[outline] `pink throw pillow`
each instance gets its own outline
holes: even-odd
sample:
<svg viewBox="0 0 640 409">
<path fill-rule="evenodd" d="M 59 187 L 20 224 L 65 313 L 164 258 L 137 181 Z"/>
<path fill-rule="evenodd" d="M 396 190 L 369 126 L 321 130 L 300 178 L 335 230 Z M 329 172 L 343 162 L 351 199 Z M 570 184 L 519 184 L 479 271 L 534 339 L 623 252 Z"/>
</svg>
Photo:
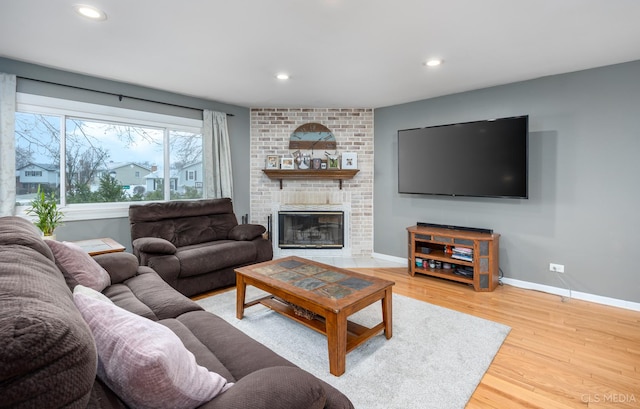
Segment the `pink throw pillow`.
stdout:
<svg viewBox="0 0 640 409">
<path fill-rule="evenodd" d="M 195 408 L 212 399 L 232 386 L 225 378 L 197 364 L 194 356 L 171 330 L 160 324 L 127 311 L 117 306 L 91 297 L 81 293 L 74 293 L 74 302 L 92 331 L 98 351 L 98 376 L 122 399 L 131 407 L 157 409 L 168 408 Z"/>
<path fill-rule="evenodd" d="M 55 257 L 56 263 L 69 282 L 86 286 L 100 292 L 110 285 L 111 281 L 109 273 L 92 258 L 89 254 L 76 244 L 69 242 L 61 242 L 53 240 L 45 240 L 46 244 L 50 247 Z"/>
</svg>

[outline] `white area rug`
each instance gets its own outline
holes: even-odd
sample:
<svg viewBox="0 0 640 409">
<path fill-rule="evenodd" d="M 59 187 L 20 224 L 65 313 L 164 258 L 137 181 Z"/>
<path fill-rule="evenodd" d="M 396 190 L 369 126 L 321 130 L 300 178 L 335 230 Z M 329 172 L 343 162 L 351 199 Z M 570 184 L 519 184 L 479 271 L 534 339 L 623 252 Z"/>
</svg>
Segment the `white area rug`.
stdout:
<svg viewBox="0 0 640 409">
<path fill-rule="evenodd" d="M 220 316 L 244 332 L 300 367 L 331 384 L 348 396 L 357 409 L 457 409 L 464 408 L 510 330 L 507 326 L 395 294 L 393 298 L 393 337 L 388 341 L 382 333 L 347 354 L 346 373 L 338 378 L 330 374 L 326 337 L 260 305 L 247 308 L 243 320 L 235 318 L 236 290 L 197 301 L 203 308 Z M 371 326 L 381 321 L 381 303 L 377 302 L 349 318 L 363 325 Z M 264 293 L 252 287 L 248 287 L 246 300 L 250 300 Z"/>
</svg>

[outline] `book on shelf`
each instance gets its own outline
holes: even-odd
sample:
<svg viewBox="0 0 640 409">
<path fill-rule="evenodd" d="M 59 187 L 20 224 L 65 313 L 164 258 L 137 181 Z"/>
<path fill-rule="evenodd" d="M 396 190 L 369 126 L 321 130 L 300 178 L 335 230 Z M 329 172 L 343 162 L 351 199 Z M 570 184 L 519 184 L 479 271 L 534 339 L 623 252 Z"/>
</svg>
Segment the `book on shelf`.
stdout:
<svg viewBox="0 0 640 409">
<path fill-rule="evenodd" d="M 472 262 L 473 256 L 473 249 L 465 247 L 454 247 L 453 250 L 451 257 L 455 259 L 457 259 Z"/>
<path fill-rule="evenodd" d="M 454 253 L 451 257 L 454 259 L 462 260 L 465 261 L 472 262 L 473 260 L 472 256 L 461 254 Z"/>
</svg>

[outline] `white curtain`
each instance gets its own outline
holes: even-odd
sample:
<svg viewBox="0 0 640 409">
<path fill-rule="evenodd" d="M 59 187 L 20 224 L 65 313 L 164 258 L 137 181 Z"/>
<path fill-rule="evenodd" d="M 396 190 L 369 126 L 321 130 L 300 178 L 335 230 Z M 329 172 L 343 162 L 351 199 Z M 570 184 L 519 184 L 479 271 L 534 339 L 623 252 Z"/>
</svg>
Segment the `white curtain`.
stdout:
<svg viewBox="0 0 640 409">
<path fill-rule="evenodd" d="M 217 198 L 228 197 L 233 199 L 233 184 L 231 164 L 231 154 L 229 136 L 227 125 L 227 117 L 225 113 L 208 110 L 204 110 L 203 115 L 204 161 L 205 165 L 204 194 L 205 198 Z"/>
<path fill-rule="evenodd" d="M 16 76 L 11 74 L 0 73 L 0 216 L 7 216 L 14 215 L 16 199 L 15 138 L 15 120 L 16 98 Z"/>
</svg>

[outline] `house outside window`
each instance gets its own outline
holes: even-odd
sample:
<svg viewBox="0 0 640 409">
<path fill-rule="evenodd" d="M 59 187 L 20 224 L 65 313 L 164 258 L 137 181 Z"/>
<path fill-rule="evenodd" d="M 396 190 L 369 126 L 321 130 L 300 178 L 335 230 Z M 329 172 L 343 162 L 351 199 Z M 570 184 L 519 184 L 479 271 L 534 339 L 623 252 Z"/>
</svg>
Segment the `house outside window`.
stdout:
<svg viewBox="0 0 640 409">
<path fill-rule="evenodd" d="M 28 206 L 39 186 L 45 191 L 54 193 L 62 205 L 70 209 L 75 205 L 83 204 L 83 208 L 105 208 L 98 203 L 122 204 L 128 208 L 128 202 L 192 199 L 203 198 L 202 190 L 180 184 L 177 176 L 186 171 L 185 164 L 202 161 L 202 121 L 192 119 L 93 105 L 23 94 L 19 94 L 15 121 L 17 206 Z"/>
</svg>

